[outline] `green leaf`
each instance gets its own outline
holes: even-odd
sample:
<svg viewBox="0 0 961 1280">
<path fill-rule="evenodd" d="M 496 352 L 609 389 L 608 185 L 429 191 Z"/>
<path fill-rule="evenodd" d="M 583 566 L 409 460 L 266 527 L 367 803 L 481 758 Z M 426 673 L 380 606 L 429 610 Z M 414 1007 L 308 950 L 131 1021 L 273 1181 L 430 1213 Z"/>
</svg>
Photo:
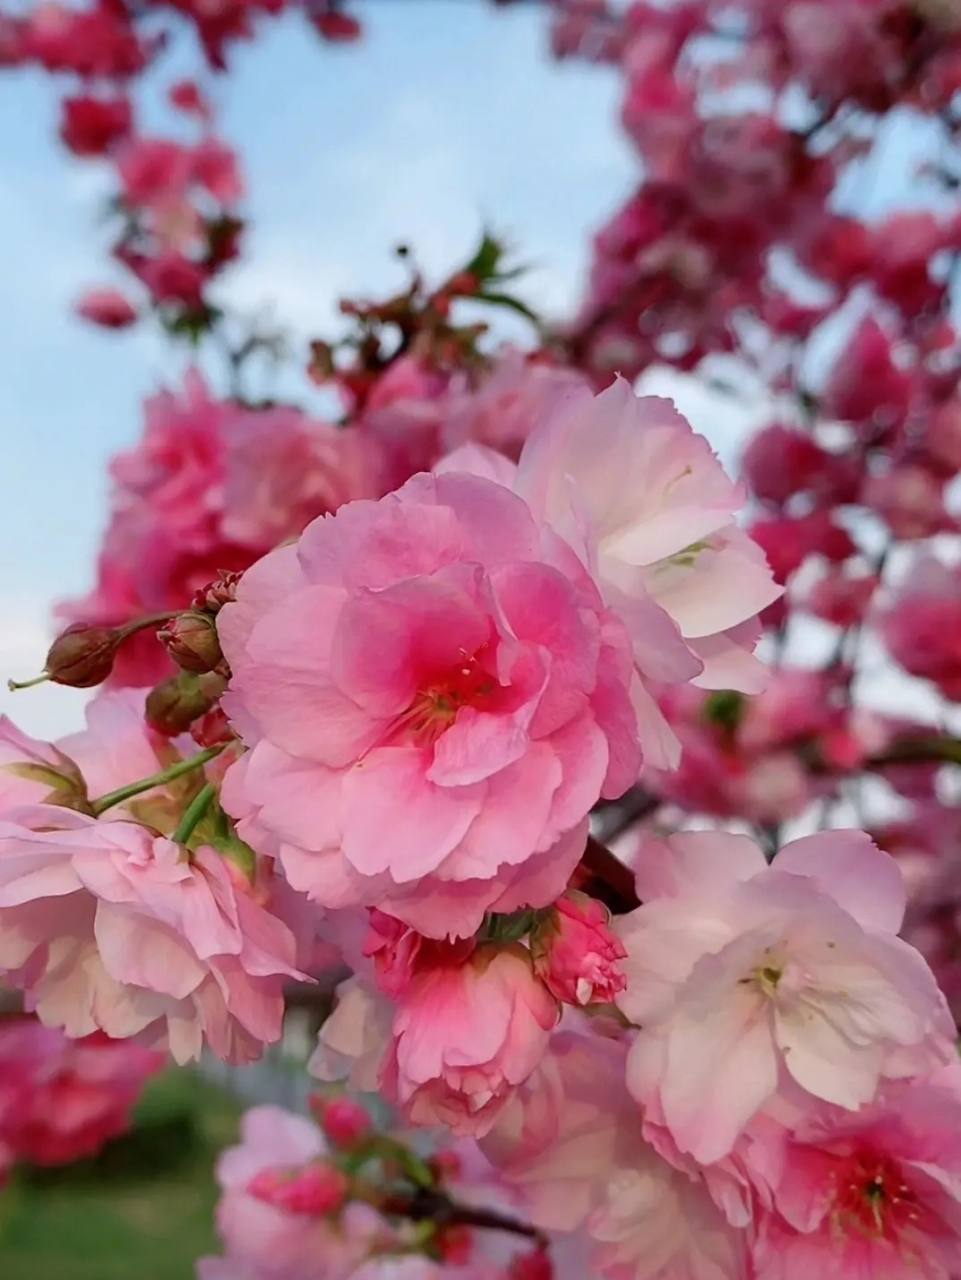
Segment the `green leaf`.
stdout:
<svg viewBox="0 0 961 1280">
<path fill-rule="evenodd" d="M 480 245 L 474 256 L 463 270 L 476 276 L 479 280 L 484 281 L 492 278 L 497 275 L 498 267 L 504 253 L 504 248 L 499 241 L 485 231 Z"/>
<path fill-rule="evenodd" d="M 493 293 L 484 291 L 475 295 L 475 300 L 510 309 L 526 318 L 540 330 L 542 323 L 540 317 L 526 304 L 511 295 L 499 293 Z"/>
</svg>

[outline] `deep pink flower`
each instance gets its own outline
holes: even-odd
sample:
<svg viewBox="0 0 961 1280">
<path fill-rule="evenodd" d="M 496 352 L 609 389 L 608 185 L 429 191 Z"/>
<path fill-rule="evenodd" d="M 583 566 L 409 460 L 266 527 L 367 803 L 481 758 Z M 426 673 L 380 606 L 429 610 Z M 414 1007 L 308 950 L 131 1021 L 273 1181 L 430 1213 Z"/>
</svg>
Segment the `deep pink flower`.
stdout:
<svg viewBox="0 0 961 1280">
<path fill-rule="evenodd" d="M 812 488 L 823 472 L 827 463 L 825 452 L 810 435 L 800 430 L 780 424 L 773 424 L 756 433 L 745 450 L 741 465 L 745 481 L 759 498 L 781 506 L 796 494 L 804 492 Z"/>
<path fill-rule="evenodd" d="M 370 909 L 370 929 L 362 953 L 373 960 L 378 988 L 393 999 L 399 999 L 409 986 L 423 938 L 401 921 L 375 908 Z"/>
<path fill-rule="evenodd" d="M 126 200 L 133 206 L 156 208 L 163 205 L 172 205 L 183 199 L 190 185 L 192 174 L 192 155 L 190 149 L 170 140 L 135 137 L 129 140 L 117 158 L 117 168 Z"/>
<path fill-rule="evenodd" d="M 68 149 L 79 157 L 101 156 L 130 133 L 133 119 L 130 101 L 124 97 L 105 99 L 86 94 L 63 99 L 62 107 L 61 138 Z"/>
<path fill-rule="evenodd" d="M 774 1204 L 761 1216 L 754 1256 L 758 1280 L 807 1280 L 815 1274 L 829 1280 L 876 1277 L 886 1280 L 950 1280 L 961 1267 L 961 1093 L 956 1062 L 933 1076 L 891 1085 L 878 1099 L 854 1114 L 826 1108 L 788 1129 L 767 1127 L 748 1149 L 748 1166 Z"/>
<path fill-rule="evenodd" d="M 637 1098 L 654 1098 L 679 1149 L 704 1164 L 724 1157 L 753 1116 L 776 1095 L 782 1071 L 811 1096 L 853 1110 L 874 1099 L 881 1081 L 920 1074 L 954 1058 L 954 1025 L 932 975 L 919 953 L 898 938 L 906 898 L 897 865 L 861 832 L 832 830 L 788 844 L 768 868 L 759 848 L 746 837 L 716 833 L 686 833 L 642 844 L 637 861 L 638 893 L 645 905 L 617 923 L 629 957 L 622 963 L 629 983 L 616 1002 L 643 1029 L 632 1048 L 628 1083 Z"/>
<path fill-rule="evenodd" d="M 71 619 L 113 624 L 147 613 L 188 608 L 195 593 L 218 577 L 220 570 L 242 570 L 282 541 L 298 535 L 310 520 L 352 498 L 374 496 L 381 491 L 381 458 L 374 440 L 311 418 L 291 406 L 252 411 L 213 396 L 198 373 L 191 372 L 181 392 L 162 391 L 147 401 L 145 433 L 138 445 L 112 461 L 112 516 L 100 559 L 97 589 L 87 598 L 63 609 Z M 113 674 L 114 683 L 151 685 L 170 672 L 171 665 L 154 633 L 148 632 L 124 644 Z"/>
<path fill-rule="evenodd" d="M 480 1135 L 488 1130 L 516 1087 L 530 1076 L 547 1047 L 550 1033 L 558 1019 L 559 1006 L 534 973 L 529 954 L 520 944 L 473 948 L 471 944 L 439 944 L 421 962 L 399 1005 L 393 1019 L 393 1039 L 380 1075 L 385 1096 L 400 1105 L 410 1122 L 421 1126 L 443 1124 L 458 1134 Z"/>
<path fill-rule="evenodd" d="M 618 795 L 636 778 L 640 753 L 627 687 L 631 659 L 626 634 L 568 548 L 537 528 L 524 502 L 494 482 L 456 473 L 418 477 L 379 503 L 352 503 L 309 527 L 297 546 L 276 550 L 243 576 L 236 600 L 217 615 L 221 641 L 233 674 L 222 705 L 250 751 L 226 774 L 224 801 L 252 846 L 280 857 L 290 882 L 326 906 L 374 905 L 430 936 L 471 935 L 487 911 L 546 905 L 562 892 L 584 846 L 586 814 L 600 795 Z"/>
<path fill-rule="evenodd" d="M 931 554 L 915 557 L 901 585 L 880 616 L 880 634 L 889 654 L 910 674 L 933 681 L 951 700 L 961 697 L 961 573 L 943 564 Z"/>
<path fill-rule="evenodd" d="M 126 1041 L 113 1041 L 98 1033 L 80 1040 L 68 1040 L 61 1031 L 43 1026 L 29 1017 L 0 1022 L 0 1146 L 5 1145 L 16 1159 L 39 1165 L 57 1165 L 96 1155 L 107 1142 L 129 1130 L 132 1110 L 147 1079 L 162 1068 L 164 1056 Z"/>
<path fill-rule="evenodd" d="M 14 811 L 0 826 L 0 969 L 47 1025 L 63 1027 L 69 1036 L 86 1035 L 99 1028 L 112 1037 L 138 1036 L 156 1044 L 166 1042 L 178 1063 L 198 1055 L 204 1041 L 219 1056 L 230 1061 L 248 1061 L 281 1035 L 284 980 L 296 976 L 293 935 L 240 885 L 224 859 L 209 847 L 196 850 L 188 861 L 175 843 L 128 821 L 100 821 L 60 808 L 39 805 Z"/>
<path fill-rule="evenodd" d="M 610 914 L 603 904 L 583 894 L 570 891 L 556 901 L 550 918 L 539 927 L 532 947 L 535 971 L 556 998 L 566 1003 L 579 1006 L 595 1003 L 609 1003 L 627 984 L 618 962 L 627 954 L 623 945 L 610 928 Z"/>
</svg>

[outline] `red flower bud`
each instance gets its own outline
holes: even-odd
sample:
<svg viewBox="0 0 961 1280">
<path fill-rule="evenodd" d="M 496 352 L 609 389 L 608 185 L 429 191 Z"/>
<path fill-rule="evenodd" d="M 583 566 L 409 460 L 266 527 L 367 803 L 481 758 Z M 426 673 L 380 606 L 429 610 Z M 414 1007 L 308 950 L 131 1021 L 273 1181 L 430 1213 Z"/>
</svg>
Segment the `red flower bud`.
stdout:
<svg viewBox="0 0 961 1280">
<path fill-rule="evenodd" d="M 203 588 L 196 592 L 191 603 L 192 610 L 204 612 L 215 615 L 223 605 L 236 600 L 236 589 L 242 575 L 237 571 L 221 571 L 217 578 Z"/>
<path fill-rule="evenodd" d="M 224 677 L 214 674 L 200 675 L 184 672 L 161 683 L 152 690 L 146 699 L 145 718 L 148 725 L 165 736 L 174 737 L 188 730 L 194 722 L 213 708 L 226 687 Z"/>
<path fill-rule="evenodd" d="M 335 1148 L 347 1151 L 355 1149 L 369 1137 L 373 1128 L 369 1113 L 362 1105 L 349 1098 L 340 1098 L 329 1100 L 317 1098 L 311 1100 L 312 1109 L 317 1117 L 328 1139 Z"/>
<path fill-rule="evenodd" d="M 519 1255 L 513 1259 L 508 1272 L 509 1280 L 553 1280 L 553 1268 L 550 1258 L 545 1249 L 539 1248 L 527 1254 Z"/>
<path fill-rule="evenodd" d="M 218 705 L 191 724 L 190 731 L 191 736 L 196 743 L 203 748 L 208 748 L 235 740 L 235 735 L 222 709 Z"/>
<path fill-rule="evenodd" d="M 224 661 L 213 617 L 206 613 L 191 611 L 176 615 L 157 635 L 176 664 L 186 671 L 197 673 L 210 672 L 221 668 Z"/>
<path fill-rule="evenodd" d="M 346 1174 L 334 1165 L 319 1162 L 292 1169 L 266 1169 L 257 1174 L 247 1186 L 248 1195 L 293 1214 L 319 1217 L 335 1212 L 344 1204 L 349 1188 L 349 1181 Z"/>
<path fill-rule="evenodd" d="M 467 1264 L 470 1260 L 473 1248 L 474 1240 L 472 1231 L 465 1226 L 457 1225 L 438 1231 L 434 1240 L 444 1262 L 450 1265 L 458 1266 Z"/>
</svg>

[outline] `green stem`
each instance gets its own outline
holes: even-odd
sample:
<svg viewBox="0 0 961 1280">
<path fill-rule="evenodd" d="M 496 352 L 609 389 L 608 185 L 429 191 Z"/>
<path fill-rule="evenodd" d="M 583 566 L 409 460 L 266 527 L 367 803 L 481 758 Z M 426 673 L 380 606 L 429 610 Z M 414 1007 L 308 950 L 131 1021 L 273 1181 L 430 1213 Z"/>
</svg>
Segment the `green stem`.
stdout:
<svg viewBox="0 0 961 1280">
<path fill-rule="evenodd" d="M 99 816 L 108 809 L 146 791 L 173 781 L 202 766 L 217 756 L 224 748 L 224 743 L 207 749 L 152 776 L 127 785 L 103 796 L 93 804 L 92 809 L 95 817 Z"/>
<path fill-rule="evenodd" d="M 186 845 L 195 828 L 205 815 L 216 794 L 216 789 L 212 783 L 207 783 L 188 806 L 171 838 L 175 843 Z"/>
</svg>

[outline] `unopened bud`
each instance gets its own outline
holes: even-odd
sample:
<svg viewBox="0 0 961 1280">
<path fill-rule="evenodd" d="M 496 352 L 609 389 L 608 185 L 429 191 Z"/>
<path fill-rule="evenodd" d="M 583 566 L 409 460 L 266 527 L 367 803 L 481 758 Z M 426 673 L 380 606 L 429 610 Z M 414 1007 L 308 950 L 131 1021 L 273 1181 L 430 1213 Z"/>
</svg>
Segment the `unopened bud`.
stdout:
<svg viewBox="0 0 961 1280">
<path fill-rule="evenodd" d="M 222 709 L 217 706 L 192 723 L 189 734 L 202 749 L 229 743 L 236 737 Z"/>
<path fill-rule="evenodd" d="M 157 685 L 147 697 L 145 711 L 146 722 L 159 733 L 172 737 L 187 731 L 194 722 L 213 708 L 226 687 L 226 682 L 221 676 L 213 674 L 200 675 L 184 672 Z"/>
<path fill-rule="evenodd" d="M 443 1261 L 451 1266 L 462 1266 L 467 1264 L 470 1260 L 473 1249 L 474 1239 L 473 1232 L 464 1225 L 455 1224 L 438 1231 L 435 1237 L 435 1243 Z"/>
<path fill-rule="evenodd" d="M 293 1214 L 320 1217 L 337 1211 L 344 1204 L 349 1188 L 349 1180 L 342 1170 L 331 1164 L 319 1162 L 292 1169 L 266 1169 L 257 1174 L 247 1186 L 247 1193 L 257 1199 Z"/>
<path fill-rule="evenodd" d="M 157 635 L 176 664 L 187 672 L 204 673 L 217 670 L 224 661 L 213 617 L 208 613 L 189 611 L 175 616 Z"/>
<path fill-rule="evenodd" d="M 354 1150 L 369 1137 L 372 1131 L 371 1117 L 365 1107 L 350 1098 L 336 1098 L 329 1101 L 315 1096 L 311 1101 L 311 1108 L 319 1121 L 327 1138 L 334 1147 L 346 1151 Z"/>
<path fill-rule="evenodd" d="M 517 1256 L 513 1259 L 508 1272 L 509 1280 L 553 1280 L 553 1267 L 550 1257 L 544 1248 L 538 1248 L 530 1252 Z"/>
<path fill-rule="evenodd" d="M 459 1182 L 463 1174 L 462 1158 L 455 1152 L 451 1150 L 442 1150 L 434 1153 L 428 1158 L 428 1164 L 437 1181 L 443 1183 Z"/>
<path fill-rule="evenodd" d="M 236 589 L 242 575 L 239 571 L 222 571 L 215 580 L 196 592 L 191 603 L 191 609 L 215 615 L 223 605 L 236 600 Z"/>
<path fill-rule="evenodd" d="M 45 669 L 52 682 L 76 688 L 89 688 L 100 684 L 110 675 L 117 652 L 127 633 L 123 628 L 76 623 L 67 628 L 53 643 L 47 654 Z"/>
</svg>

